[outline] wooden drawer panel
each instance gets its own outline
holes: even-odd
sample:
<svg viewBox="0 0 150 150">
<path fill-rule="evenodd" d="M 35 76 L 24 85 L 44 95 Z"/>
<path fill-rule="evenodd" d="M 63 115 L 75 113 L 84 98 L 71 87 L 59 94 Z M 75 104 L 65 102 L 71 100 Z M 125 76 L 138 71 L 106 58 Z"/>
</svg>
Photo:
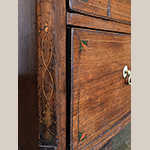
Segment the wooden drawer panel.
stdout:
<svg viewBox="0 0 150 150">
<path fill-rule="evenodd" d="M 119 0 L 85 0 L 69 0 L 69 5 L 70 9 L 71 9 L 77 12 L 83 13 L 85 14 L 94 16 L 99 17 L 121 21 L 126 22 L 131 22 L 131 0 L 123 0 L 125 1 Z"/>
<path fill-rule="evenodd" d="M 125 80 L 122 75 L 122 71 L 125 64 L 131 69 L 131 53 L 130 49 L 131 43 L 131 37 L 128 35 L 119 34 L 82 29 L 72 28 L 71 31 L 71 124 L 70 128 L 71 136 L 71 148 L 76 149 L 97 149 L 104 145 L 111 138 L 116 134 L 126 125 L 130 122 L 131 104 L 131 86 L 125 83 Z"/>
<path fill-rule="evenodd" d="M 124 21 L 131 22 L 131 0 L 111 0 L 110 5 L 110 16 L 111 18 Z"/>
<path fill-rule="evenodd" d="M 123 24 L 121 23 L 115 22 L 108 20 L 106 20 L 98 18 L 87 16 L 76 13 L 67 13 L 67 24 L 70 25 L 79 26 L 85 28 L 83 27 L 90 28 L 104 30 L 110 31 L 114 31 L 118 32 L 131 33 L 131 25 L 127 24 Z"/>
<path fill-rule="evenodd" d="M 108 4 L 108 0 L 100 0 L 102 1 L 94 0 L 69 0 L 69 5 L 71 9 L 77 11 L 87 14 L 99 16 L 103 16 L 107 17 L 107 10 Z"/>
</svg>

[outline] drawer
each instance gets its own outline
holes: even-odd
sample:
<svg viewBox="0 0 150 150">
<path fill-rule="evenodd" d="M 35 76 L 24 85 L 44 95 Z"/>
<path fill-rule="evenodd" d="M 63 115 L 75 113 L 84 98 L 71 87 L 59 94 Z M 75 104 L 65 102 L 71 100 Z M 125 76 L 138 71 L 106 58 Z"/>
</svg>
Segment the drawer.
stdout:
<svg viewBox="0 0 150 150">
<path fill-rule="evenodd" d="M 128 22 L 131 22 L 131 0 L 111 0 L 110 5 L 110 16 L 108 17 L 115 19 Z"/>
<path fill-rule="evenodd" d="M 115 20 L 126 22 L 130 23 L 131 21 L 131 0 L 123 0 L 125 1 L 119 0 L 85 0 L 69 0 L 69 7 L 74 11 L 98 17 L 102 17 Z"/>
<path fill-rule="evenodd" d="M 98 16 L 102 16 L 107 17 L 107 10 L 108 4 L 108 0 L 100 0 L 102 1 L 96 0 L 69 0 L 70 8 L 76 11 L 77 11 L 87 14 Z"/>
<path fill-rule="evenodd" d="M 131 86 L 128 84 L 126 84 L 122 74 L 124 66 L 127 65 L 130 71 L 131 67 L 131 39 L 130 35 L 117 34 L 112 32 L 105 32 L 93 30 L 82 29 L 76 28 L 71 28 L 71 51 L 70 55 L 71 61 L 70 68 L 71 66 L 71 73 L 70 78 L 71 84 L 70 89 L 71 93 L 70 95 L 71 99 L 70 122 L 70 141 L 71 149 L 77 149 L 75 150 L 84 149 L 84 150 L 91 149 L 98 149 L 105 144 L 110 139 L 128 124 L 131 120 Z"/>
</svg>

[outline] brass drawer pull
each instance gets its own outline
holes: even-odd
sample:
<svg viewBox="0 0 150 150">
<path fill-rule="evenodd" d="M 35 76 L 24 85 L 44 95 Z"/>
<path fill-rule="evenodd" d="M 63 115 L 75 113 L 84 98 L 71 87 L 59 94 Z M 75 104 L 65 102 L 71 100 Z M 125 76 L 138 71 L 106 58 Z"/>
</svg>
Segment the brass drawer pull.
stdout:
<svg viewBox="0 0 150 150">
<path fill-rule="evenodd" d="M 126 66 L 125 66 L 123 70 L 123 76 L 124 78 L 128 77 L 128 84 L 131 85 L 131 71 L 127 69 L 129 68 Z"/>
</svg>

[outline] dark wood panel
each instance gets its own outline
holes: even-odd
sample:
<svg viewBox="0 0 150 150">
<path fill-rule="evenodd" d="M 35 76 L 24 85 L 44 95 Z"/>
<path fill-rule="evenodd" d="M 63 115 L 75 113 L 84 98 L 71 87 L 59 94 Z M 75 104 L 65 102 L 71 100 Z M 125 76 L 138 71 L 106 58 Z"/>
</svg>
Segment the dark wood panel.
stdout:
<svg viewBox="0 0 150 150">
<path fill-rule="evenodd" d="M 99 29 L 109 31 L 123 32 L 127 33 L 131 33 L 131 25 L 124 24 L 110 21 L 109 20 L 105 20 L 98 18 L 96 18 L 92 17 L 79 14 L 75 13 L 67 13 L 67 25 L 79 26 L 85 28 L 83 27 L 90 28 Z"/>
<path fill-rule="evenodd" d="M 56 59 L 56 63 L 55 68 L 58 68 L 55 70 L 56 86 L 56 100 L 57 126 L 58 144 L 58 150 L 66 150 L 66 0 L 60 0 L 62 1 L 55 0 L 55 12 L 56 10 L 55 17 L 55 26 L 54 30 L 55 34 L 55 47 Z"/>
<path fill-rule="evenodd" d="M 71 38 L 71 147 L 75 149 L 89 149 L 93 148 L 95 149 L 100 148 L 111 138 L 116 134 L 126 125 L 130 122 L 131 98 L 131 86 L 126 84 L 122 74 L 123 68 L 125 64 L 131 69 L 131 39 L 130 35 L 116 34 L 114 33 L 104 32 L 73 28 Z"/>
<path fill-rule="evenodd" d="M 66 0 L 61 1 L 53 0 L 41 1 L 37 0 L 37 23 L 38 57 L 38 96 L 39 118 L 39 147 L 43 148 L 47 146 L 47 149 L 52 148 L 50 147 L 56 148 L 59 150 L 66 149 Z"/>
<path fill-rule="evenodd" d="M 40 147 L 51 146 L 57 146 L 56 140 L 58 140 L 57 135 L 57 124 L 56 109 L 56 105 L 55 103 L 56 99 L 55 78 L 55 56 L 54 52 L 55 52 L 54 31 L 54 16 L 55 12 L 54 9 L 54 5 L 55 4 L 50 1 L 37 1 L 37 22 L 38 52 L 38 97 L 39 117 L 39 138 L 38 136 L 39 141 L 39 145 Z"/>
</svg>

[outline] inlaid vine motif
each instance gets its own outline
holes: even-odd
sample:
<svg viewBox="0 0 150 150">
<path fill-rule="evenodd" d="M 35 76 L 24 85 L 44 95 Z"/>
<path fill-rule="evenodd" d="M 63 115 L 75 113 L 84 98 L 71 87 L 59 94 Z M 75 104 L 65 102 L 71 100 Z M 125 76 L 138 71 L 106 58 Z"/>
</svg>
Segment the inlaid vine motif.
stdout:
<svg viewBox="0 0 150 150">
<path fill-rule="evenodd" d="M 54 50 L 55 52 L 54 45 L 54 39 L 55 35 L 53 29 L 54 29 L 53 25 L 54 17 L 54 0 L 37 0 L 37 19 L 38 25 L 37 23 L 38 51 L 38 94 L 39 100 L 38 98 L 39 110 L 39 145 L 56 145 L 57 138 L 56 125 L 56 119 L 55 100 L 54 94 L 55 96 L 55 89 L 54 70 L 55 72 L 54 63 Z"/>
</svg>

